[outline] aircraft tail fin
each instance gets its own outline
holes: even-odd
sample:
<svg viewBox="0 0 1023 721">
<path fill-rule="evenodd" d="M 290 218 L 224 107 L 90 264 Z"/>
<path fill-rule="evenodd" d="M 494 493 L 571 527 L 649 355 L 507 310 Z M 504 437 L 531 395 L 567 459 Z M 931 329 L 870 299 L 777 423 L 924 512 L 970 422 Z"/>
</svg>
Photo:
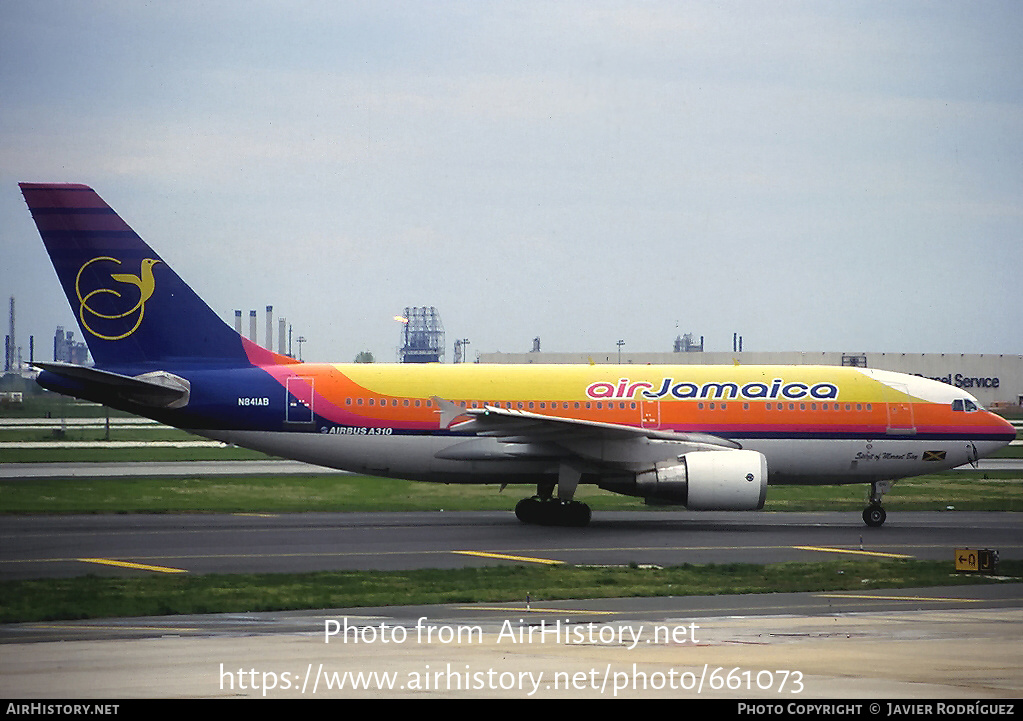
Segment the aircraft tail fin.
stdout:
<svg viewBox="0 0 1023 721">
<path fill-rule="evenodd" d="M 193 363 L 229 366 L 276 361 L 281 358 L 243 338 L 225 322 L 90 188 L 84 185 L 21 183 L 20 187 L 96 365 L 105 368 L 146 369 Z"/>
</svg>

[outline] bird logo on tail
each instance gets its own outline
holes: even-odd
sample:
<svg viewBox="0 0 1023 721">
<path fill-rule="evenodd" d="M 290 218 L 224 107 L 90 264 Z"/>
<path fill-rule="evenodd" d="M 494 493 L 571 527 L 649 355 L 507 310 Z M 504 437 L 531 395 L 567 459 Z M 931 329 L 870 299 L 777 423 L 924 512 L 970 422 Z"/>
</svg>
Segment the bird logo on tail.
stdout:
<svg viewBox="0 0 1023 721">
<path fill-rule="evenodd" d="M 80 304 L 79 315 L 82 326 L 93 335 L 104 340 L 115 341 L 128 337 L 140 327 L 144 316 L 146 303 L 154 293 L 155 287 L 153 267 L 162 261 L 151 258 L 142 259 L 138 276 L 127 273 L 111 273 L 109 277 L 114 281 L 134 286 L 138 289 L 138 300 L 129 308 L 119 313 L 115 303 L 107 303 L 109 296 L 120 300 L 123 296 L 119 290 L 102 286 L 84 292 L 82 286 L 83 275 L 92 264 L 105 261 L 121 265 L 121 261 L 107 256 L 101 256 L 92 259 L 83 264 L 77 274 L 75 282 L 76 293 Z M 111 334 L 102 333 L 94 327 L 100 325 Z M 124 327 L 129 323 L 135 314 L 134 324 L 125 331 Z"/>
</svg>

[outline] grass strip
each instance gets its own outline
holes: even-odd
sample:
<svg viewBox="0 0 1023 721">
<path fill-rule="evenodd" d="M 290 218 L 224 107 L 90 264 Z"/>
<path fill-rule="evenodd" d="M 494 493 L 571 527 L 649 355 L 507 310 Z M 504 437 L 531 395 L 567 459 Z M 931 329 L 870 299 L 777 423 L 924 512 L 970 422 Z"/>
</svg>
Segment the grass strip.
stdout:
<svg viewBox="0 0 1023 721">
<path fill-rule="evenodd" d="M 422 483 L 365 476 L 335 475 L 314 476 L 276 476 L 141 478 L 79 478 L 6 481 L 0 484 L 0 513 L 96 513 L 374 511 L 511 510 L 519 498 L 533 494 L 533 486 L 514 486 L 501 492 L 498 486 Z M 1013 473 L 958 471 L 900 481 L 884 499 L 888 512 L 911 510 L 956 510 L 1023 511 L 1023 481 Z M 838 486 L 773 486 L 768 489 L 766 511 L 862 511 L 869 487 L 865 484 Z M 676 507 L 647 506 L 641 499 L 618 495 L 581 485 L 576 496 L 595 511 L 680 509 Z"/>
<path fill-rule="evenodd" d="M 190 447 L 184 448 L 139 446 L 134 448 L 87 448 L 65 447 L 43 448 L 4 448 L 2 461 L 15 463 L 151 462 L 254 460 L 270 460 L 276 458 L 261 452 L 232 446 L 216 447 Z M 195 436 L 189 436 L 189 440 L 200 440 Z"/>
<path fill-rule="evenodd" d="M 95 448 L 58 447 L 55 442 L 54 447 L 40 448 L 21 448 L 9 447 L 3 449 L 4 461 L 24 463 L 69 462 L 133 462 L 156 461 L 224 460 L 263 460 L 275 458 L 261 452 L 233 446 L 202 448 L 162 448 L 145 445 L 129 448 Z M 1008 447 L 995 454 L 991 458 L 1023 458 L 1023 447 Z M 152 436 L 144 440 L 203 440 L 197 436 L 189 434 L 182 436 L 160 434 Z M 112 433 L 112 440 L 136 440 L 144 442 L 127 434 L 123 438 Z"/>
<path fill-rule="evenodd" d="M 859 591 L 877 589 L 994 583 L 1000 580 L 977 575 L 952 573 L 951 562 L 904 560 L 869 560 L 865 561 L 791 562 L 766 565 L 744 564 L 683 565 L 671 568 L 542 566 L 500 566 L 443 570 L 434 569 L 386 572 L 328 572 L 293 574 L 228 574 L 121 577 L 88 577 L 0 582 L 0 622 L 30 622 L 111 617 L 346 608 L 379 606 L 524 601 L 528 592 L 534 603 L 562 599 L 738 594 L 777 592 Z M 1000 566 L 1001 579 L 1023 575 L 1023 561 L 1003 561 Z"/>
</svg>

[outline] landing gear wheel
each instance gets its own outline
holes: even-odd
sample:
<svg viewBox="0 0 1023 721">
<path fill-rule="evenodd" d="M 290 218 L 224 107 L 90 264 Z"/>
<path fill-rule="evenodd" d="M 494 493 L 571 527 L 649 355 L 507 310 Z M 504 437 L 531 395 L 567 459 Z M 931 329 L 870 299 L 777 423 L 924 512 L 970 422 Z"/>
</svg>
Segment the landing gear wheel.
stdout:
<svg viewBox="0 0 1023 721">
<path fill-rule="evenodd" d="M 587 526 L 591 519 L 591 512 L 589 506 L 584 503 L 576 501 L 573 501 L 563 504 L 562 515 L 565 522 L 559 525 L 578 527 L 583 527 Z"/>
<path fill-rule="evenodd" d="M 870 527 L 880 527 L 884 524 L 886 517 L 886 513 L 881 505 L 877 504 L 872 504 L 863 511 L 863 519 L 866 525 Z"/>
<path fill-rule="evenodd" d="M 538 522 L 540 511 L 540 506 L 543 502 L 537 497 L 521 499 L 516 505 L 515 510 L 516 517 L 522 522 L 529 524 Z"/>
<path fill-rule="evenodd" d="M 517 503 L 515 510 L 516 517 L 523 523 L 550 526 L 585 527 L 591 519 L 591 511 L 587 504 L 575 501 L 563 501 L 552 499 L 545 499 L 536 496 L 524 499 Z"/>
</svg>

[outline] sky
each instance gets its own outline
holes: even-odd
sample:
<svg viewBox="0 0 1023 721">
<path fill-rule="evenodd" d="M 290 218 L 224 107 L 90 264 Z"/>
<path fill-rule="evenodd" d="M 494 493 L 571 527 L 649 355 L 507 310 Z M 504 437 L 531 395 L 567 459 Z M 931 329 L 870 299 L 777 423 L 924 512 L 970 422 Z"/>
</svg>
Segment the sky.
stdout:
<svg viewBox="0 0 1023 721">
<path fill-rule="evenodd" d="M 407 306 L 436 306 L 444 322 L 449 362 L 454 339 L 469 339 L 469 352 L 527 352 L 537 336 L 544 351 L 609 353 L 670 351 L 677 334 L 704 336 L 707 351 L 728 351 L 737 332 L 746 350 L 1023 354 L 1023 4 L 1017 2 L 781 2 L 460 2 L 0 0 L 0 299 L 17 298 L 17 340 L 27 360 L 29 333 L 36 337 L 37 359 L 49 360 L 53 329 L 76 327 L 17 186 L 18 181 L 88 183 L 230 324 L 236 310 L 258 310 L 260 342 L 268 303 L 305 339 L 304 360 L 348 362 L 367 349 L 380 361 L 396 361 L 401 328 L 394 318 Z"/>
</svg>

